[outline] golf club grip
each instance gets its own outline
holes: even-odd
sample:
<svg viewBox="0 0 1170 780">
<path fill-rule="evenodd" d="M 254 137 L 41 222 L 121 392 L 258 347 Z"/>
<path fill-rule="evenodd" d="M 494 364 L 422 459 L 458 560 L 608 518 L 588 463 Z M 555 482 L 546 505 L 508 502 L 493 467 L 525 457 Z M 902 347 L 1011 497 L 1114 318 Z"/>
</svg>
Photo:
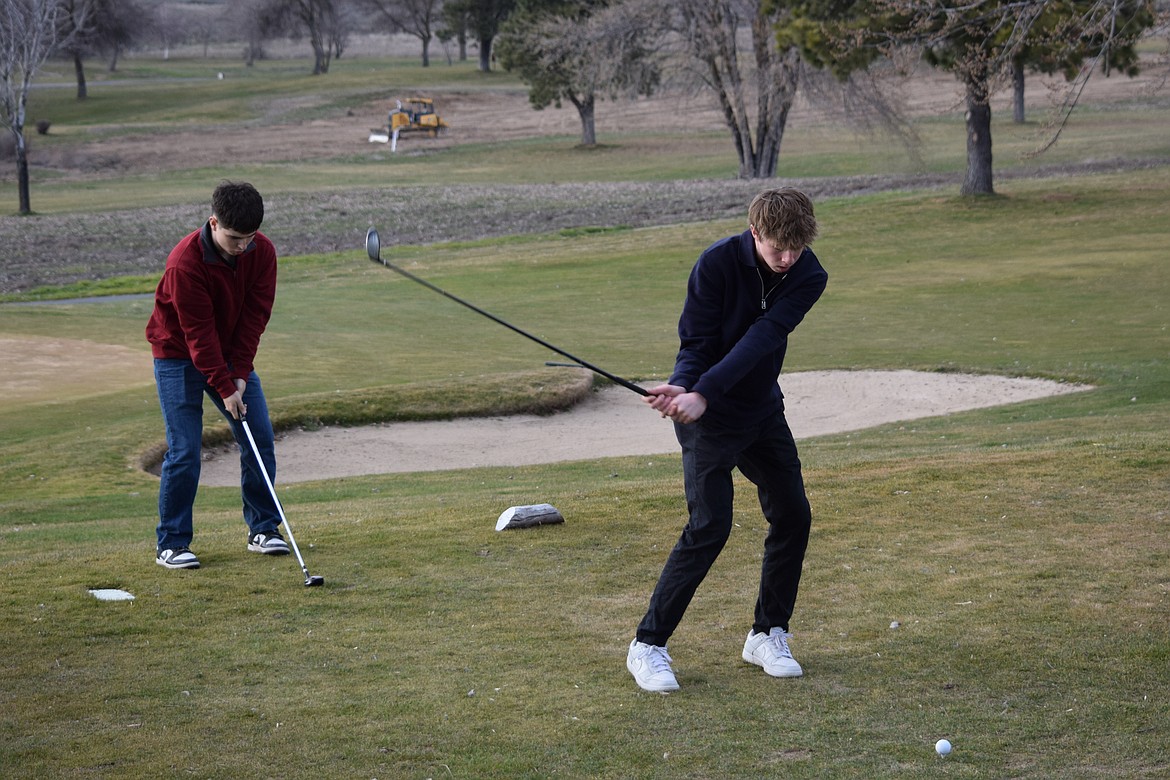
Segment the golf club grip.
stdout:
<svg viewBox="0 0 1170 780">
<path fill-rule="evenodd" d="M 463 306 L 571 360 L 601 376 L 644 397 L 650 395 L 647 391 L 634 383 L 603 370 L 508 322 L 475 305 L 436 286 L 426 280 L 382 259 L 379 251 L 379 257 L 370 259 L 394 271 Z"/>
</svg>

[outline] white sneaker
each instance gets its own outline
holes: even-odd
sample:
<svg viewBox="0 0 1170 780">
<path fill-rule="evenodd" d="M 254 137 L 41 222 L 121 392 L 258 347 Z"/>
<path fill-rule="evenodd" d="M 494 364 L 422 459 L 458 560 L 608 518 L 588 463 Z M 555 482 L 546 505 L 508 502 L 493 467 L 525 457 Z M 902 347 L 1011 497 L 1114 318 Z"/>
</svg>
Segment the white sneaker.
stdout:
<svg viewBox="0 0 1170 780">
<path fill-rule="evenodd" d="M 654 646 L 639 642 L 635 639 L 630 644 L 627 657 L 627 667 L 639 686 L 646 691 L 663 693 L 678 690 L 679 686 L 670 665 L 672 661 L 665 647 Z"/>
<path fill-rule="evenodd" d="M 256 533 L 250 537 L 247 547 L 249 551 L 265 554 L 276 555 L 285 555 L 290 552 L 290 548 L 276 529 L 266 532 Z"/>
<path fill-rule="evenodd" d="M 767 674 L 774 677 L 800 677 L 803 673 L 801 666 L 792 656 L 786 640 L 792 635 L 779 628 L 772 628 L 768 635 L 750 630 L 743 649 L 742 656 L 745 661 L 762 667 Z"/>
<path fill-rule="evenodd" d="M 200 563 L 195 554 L 185 547 L 183 548 L 158 550 L 156 554 L 156 563 L 170 569 L 199 569 Z"/>
</svg>

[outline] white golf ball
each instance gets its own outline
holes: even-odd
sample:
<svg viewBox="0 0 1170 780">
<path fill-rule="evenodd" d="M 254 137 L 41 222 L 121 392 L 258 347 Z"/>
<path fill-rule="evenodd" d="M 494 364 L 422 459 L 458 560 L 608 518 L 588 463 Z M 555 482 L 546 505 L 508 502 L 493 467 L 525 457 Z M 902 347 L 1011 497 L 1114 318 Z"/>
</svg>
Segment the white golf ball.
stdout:
<svg viewBox="0 0 1170 780">
<path fill-rule="evenodd" d="M 952 744 L 946 739 L 941 739 L 936 742 L 935 747 L 936 752 L 941 756 L 945 756 L 952 752 Z"/>
</svg>

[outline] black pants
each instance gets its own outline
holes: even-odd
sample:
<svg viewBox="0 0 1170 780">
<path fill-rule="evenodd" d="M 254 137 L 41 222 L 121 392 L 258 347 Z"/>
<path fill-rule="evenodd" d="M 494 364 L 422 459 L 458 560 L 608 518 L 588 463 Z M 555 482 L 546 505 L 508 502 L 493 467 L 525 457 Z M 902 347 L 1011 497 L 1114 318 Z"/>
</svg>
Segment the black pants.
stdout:
<svg viewBox="0 0 1170 780">
<path fill-rule="evenodd" d="M 751 429 L 728 428 L 702 419 L 690 425 L 675 424 L 676 435 L 682 447 L 685 486 L 689 520 L 666 562 L 636 636 L 639 641 L 663 647 L 677 627 L 697 589 L 729 538 L 733 516 L 733 469 L 737 467 L 757 488 L 762 511 L 770 527 L 765 539 L 760 585 L 754 616 L 753 630 L 766 633 L 775 626 L 787 631 L 794 607 L 811 525 L 811 512 L 805 492 L 796 445 L 782 410 Z"/>
</svg>

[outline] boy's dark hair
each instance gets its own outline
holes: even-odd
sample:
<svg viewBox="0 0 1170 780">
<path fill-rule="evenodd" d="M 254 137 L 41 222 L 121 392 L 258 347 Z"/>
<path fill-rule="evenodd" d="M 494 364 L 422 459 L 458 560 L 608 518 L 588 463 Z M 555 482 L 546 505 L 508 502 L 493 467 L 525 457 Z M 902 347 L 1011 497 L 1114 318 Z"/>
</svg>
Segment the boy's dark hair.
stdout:
<svg viewBox="0 0 1170 780">
<path fill-rule="evenodd" d="M 804 193 L 791 187 L 762 191 L 754 198 L 749 207 L 749 221 L 761 238 L 781 248 L 802 249 L 810 244 L 817 237 L 818 229 L 812 202 Z"/>
<path fill-rule="evenodd" d="M 225 181 L 214 190 L 212 197 L 212 212 L 222 227 L 244 234 L 249 234 L 257 232 L 264 218 L 264 204 L 260 193 L 250 183 L 236 183 Z"/>
</svg>

